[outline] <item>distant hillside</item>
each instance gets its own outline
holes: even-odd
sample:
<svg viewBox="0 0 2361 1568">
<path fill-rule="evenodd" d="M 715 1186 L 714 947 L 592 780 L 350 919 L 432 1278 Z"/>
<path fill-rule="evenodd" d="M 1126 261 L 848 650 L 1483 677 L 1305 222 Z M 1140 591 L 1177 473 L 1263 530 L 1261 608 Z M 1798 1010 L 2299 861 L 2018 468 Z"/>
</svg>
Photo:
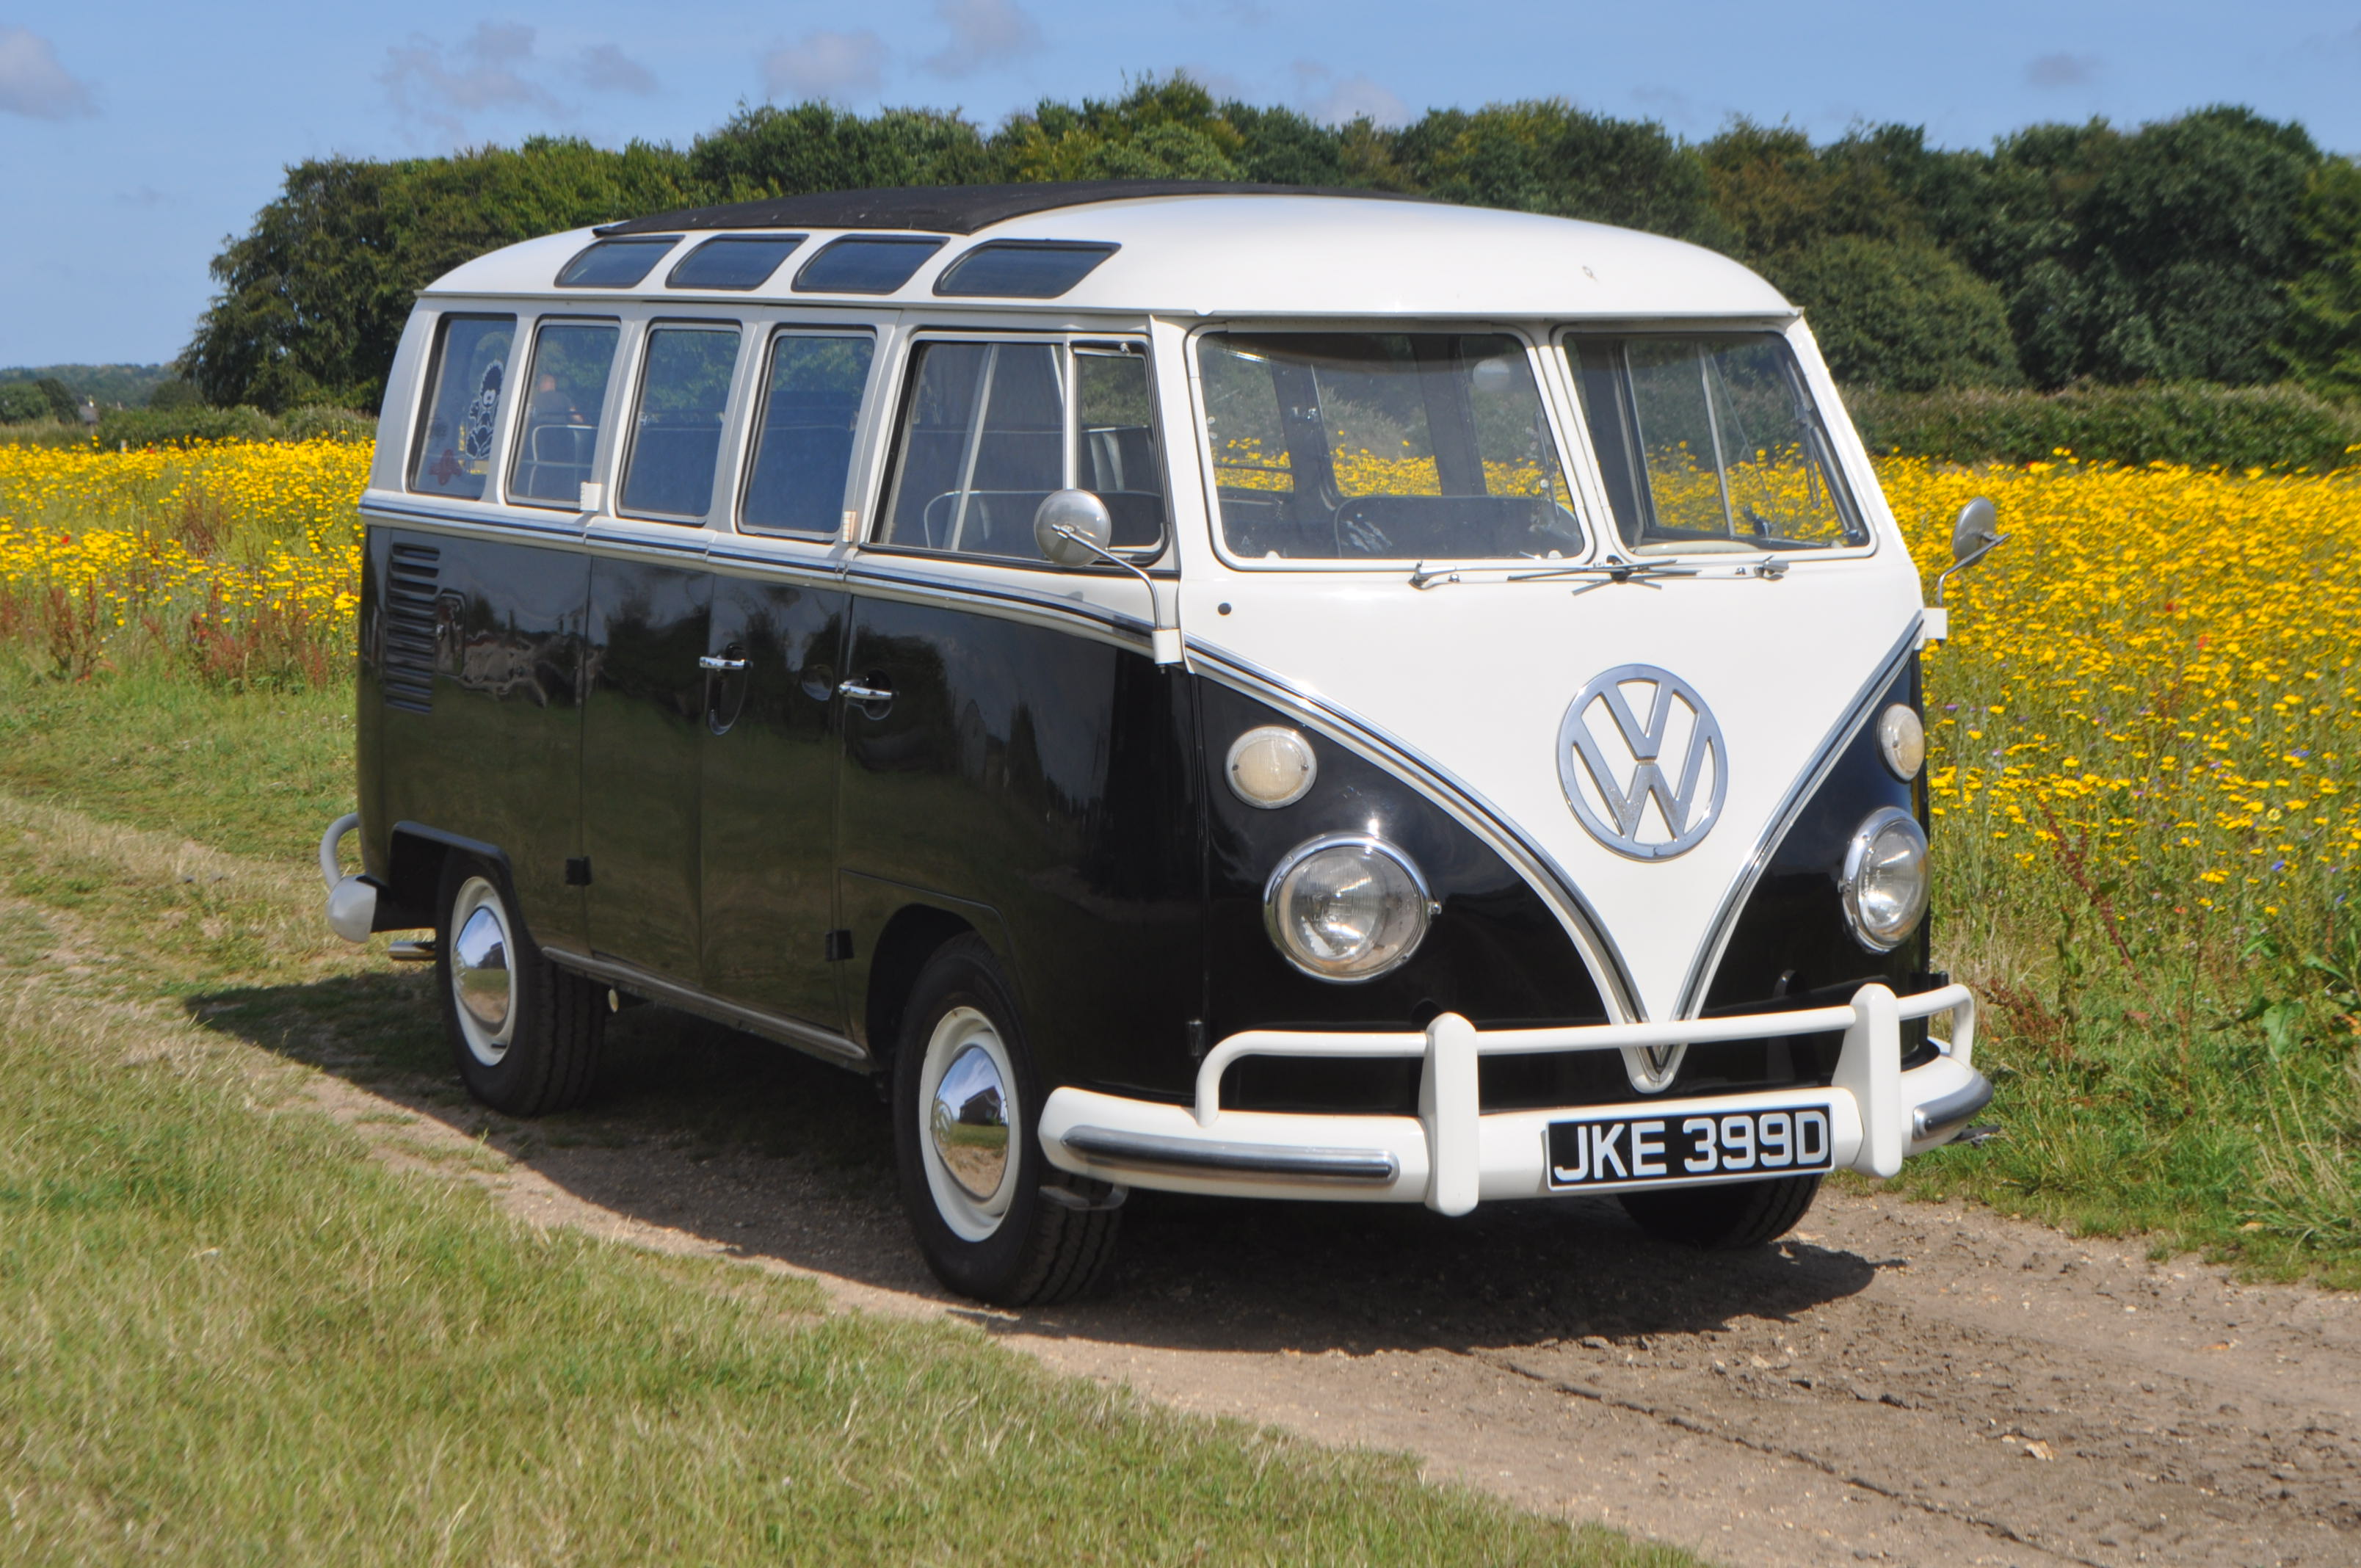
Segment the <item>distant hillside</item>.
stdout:
<svg viewBox="0 0 2361 1568">
<path fill-rule="evenodd" d="M 174 377 L 167 365 L 68 365 L 0 367 L 0 385 L 53 378 L 63 383 L 77 398 L 89 397 L 102 406 L 143 407 L 155 386 Z"/>
</svg>

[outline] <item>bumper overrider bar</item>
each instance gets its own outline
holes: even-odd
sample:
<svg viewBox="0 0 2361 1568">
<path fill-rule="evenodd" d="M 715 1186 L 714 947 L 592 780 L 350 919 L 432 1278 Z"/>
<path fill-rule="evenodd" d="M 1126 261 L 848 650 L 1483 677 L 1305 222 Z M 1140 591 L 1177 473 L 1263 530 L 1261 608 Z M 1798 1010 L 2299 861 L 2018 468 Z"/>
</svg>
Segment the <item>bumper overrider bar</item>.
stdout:
<svg viewBox="0 0 2361 1568">
<path fill-rule="evenodd" d="M 1227 1037 L 1208 1053 L 1198 1073 L 1193 1108 L 1130 1099 L 1070 1087 L 1054 1091 L 1043 1109 L 1039 1138 L 1058 1168 L 1119 1184 L 1213 1193 L 1423 1203 L 1448 1215 L 1468 1212 L 1480 1201 L 1547 1195 L 1549 1124 L 1605 1113 L 1666 1118 L 1731 1113 L 1755 1108 L 1825 1110 L 1835 1165 L 1884 1179 L 1898 1173 L 1904 1158 L 1952 1142 L 1992 1098 L 1992 1086 L 1971 1065 L 1978 1003 L 1967 986 L 1953 984 L 1906 998 L 1876 982 L 1862 986 L 1847 1005 L 1664 1023 L 1480 1031 L 1456 1013 L 1439 1016 L 1422 1032 L 1358 1034 L 1253 1030 Z M 1693 1045 L 1839 1031 L 1844 1041 L 1831 1084 L 1616 1105 L 1481 1113 L 1477 1064 L 1487 1056 Z M 1422 1059 L 1417 1116 L 1226 1112 L 1219 1104 L 1221 1077 L 1231 1064 L 1246 1056 Z M 1933 1060 L 1903 1071 L 1901 1023 L 1948 1014 L 1952 1029 Z M 1583 1191 L 1617 1190 L 1622 1184 L 1590 1184 Z"/>
</svg>

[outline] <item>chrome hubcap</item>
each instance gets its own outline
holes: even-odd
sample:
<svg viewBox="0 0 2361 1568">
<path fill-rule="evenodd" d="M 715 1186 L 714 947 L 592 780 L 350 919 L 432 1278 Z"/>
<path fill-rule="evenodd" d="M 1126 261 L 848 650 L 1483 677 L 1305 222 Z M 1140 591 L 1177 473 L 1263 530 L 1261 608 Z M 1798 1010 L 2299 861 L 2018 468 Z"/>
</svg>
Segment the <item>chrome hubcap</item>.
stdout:
<svg viewBox="0 0 2361 1568">
<path fill-rule="evenodd" d="M 1009 1143 L 1005 1087 L 992 1055 L 981 1045 L 970 1044 L 958 1055 L 935 1088 L 930 1116 L 930 1131 L 936 1153 L 949 1175 L 971 1199 L 989 1200 L 1002 1185 L 1008 1163 Z"/>
<path fill-rule="evenodd" d="M 450 911 L 449 979 L 459 1031 L 469 1052 L 486 1068 L 500 1065 L 511 1042 L 517 1014 L 517 976 L 513 966 L 514 946 L 499 893 L 488 880 L 472 876 L 462 885 Z"/>
<path fill-rule="evenodd" d="M 489 906 L 479 906 L 471 914 L 454 942 L 454 972 L 459 1000 L 469 1014 L 489 1030 L 499 1030 L 506 1024 L 511 1009 L 511 973 L 508 960 L 506 934 L 497 914 Z"/>
<path fill-rule="evenodd" d="M 938 1019 L 926 1047 L 916 1111 L 922 1164 L 936 1212 L 950 1230 L 967 1242 L 981 1242 L 996 1234 L 1012 1207 L 1017 1183 L 1024 1113 L 1008 1049 L 990 1018 L 977 1008 L 955 1005 Z"/>
</svg>

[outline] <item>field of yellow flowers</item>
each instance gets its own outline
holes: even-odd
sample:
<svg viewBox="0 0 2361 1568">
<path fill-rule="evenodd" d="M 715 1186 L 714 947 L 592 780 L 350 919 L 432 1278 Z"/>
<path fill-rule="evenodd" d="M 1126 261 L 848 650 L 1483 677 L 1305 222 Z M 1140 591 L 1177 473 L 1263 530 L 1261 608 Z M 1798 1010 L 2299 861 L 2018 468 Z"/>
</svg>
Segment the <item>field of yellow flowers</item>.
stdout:
<svg viewBox="0 0 2361 1568">
<path fill-rule="evenodd" d="M 321 440 L 120 452 L 0 444 L 0 642 L 29 647 L 71 676 L 145 656 L 183 661 L 209 678 L 244 683 L 320 682 L 337 677 L 351 649 L 360 559 L 356 504 L 370 461 L 367 444 Z"/>
<path fill-rule="evenodd" d="M 2345 905 L 2361 856 L 2361 729 L 2354 699 L 2361 642 L 2361 475 L 2284 476 L 2082 465 L 2063 455 L 2053 463 L 1971 470 L 1900 456 L 1880 461 L 1883 487 L 1929 580 L 1946 561 L 1950 521 L 1971 495 L 1996 500 L 2008 543 L 1951 586 L 1951 640 L 1927 653 L 1930 795 L 1938 862 L 1937 960 L 1993 999 L 1985 1060 L 2001 1077 L 2000 1140 L 1915 1164 L 1904 1180 L 1930 1190 L 1964 1190 L 2070 1224 L 2153 1230 L 2189 1244 L 2361 1270 L 2361 929 Z M 232 687 L 341 683 L 352 648 L 366 446 L 320 442 L 122 454 L 0 447 L 0 641 L 71 678 L 159 658 Z"/>
</svg>

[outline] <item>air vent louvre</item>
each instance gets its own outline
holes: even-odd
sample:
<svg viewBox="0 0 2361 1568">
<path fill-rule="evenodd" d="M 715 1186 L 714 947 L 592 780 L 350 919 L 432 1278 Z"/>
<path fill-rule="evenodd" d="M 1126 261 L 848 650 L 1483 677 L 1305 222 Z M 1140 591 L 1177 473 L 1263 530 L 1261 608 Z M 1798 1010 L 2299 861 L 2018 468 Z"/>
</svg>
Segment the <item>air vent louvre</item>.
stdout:
<svg viewBox="0 0 2361 1568">
<path fill-rule="evenodd" d="M 423 714 L 432 710 L 436 647 L 435 601 L 439 584 L 439 549 L 429 545 L 397 543 L 391 546 L 388 570 L 383 650 L 380 667 L 384 706 Z"/>
</svg>

